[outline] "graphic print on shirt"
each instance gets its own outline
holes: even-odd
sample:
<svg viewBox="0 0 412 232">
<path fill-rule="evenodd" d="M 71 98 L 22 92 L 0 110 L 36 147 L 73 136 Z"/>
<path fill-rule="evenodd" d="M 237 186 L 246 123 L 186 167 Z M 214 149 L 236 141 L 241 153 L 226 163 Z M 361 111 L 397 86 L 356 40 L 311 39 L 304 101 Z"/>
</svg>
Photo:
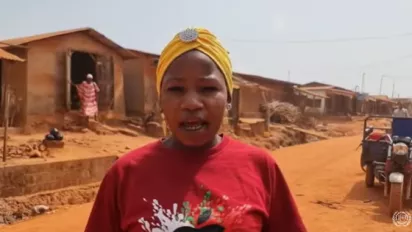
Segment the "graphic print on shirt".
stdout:
<svg viewBox="0 0 412 232">
<path fill-rule="evenodd" d="M 143 230 L 147 232 L 188 232 L 192 231 L 207 232 L 230 232 L 232 228 L 241 223 L 243 214 L 251 207 L 248 205 L 244 205 L 233 207 L 228 206 L 228 197 L 226 196 L 213 198 L 211 192 L 207 191 L 204 195 L 203 199 L 201 203 L 193 207 L 186 201 L 179 207 L 177 203 L 173 203 L 173 209 L 164 209 L 155 198 L 152 203 L 153 209 L 153 215 L 148 222 L 146 218 L 141 218 L 138 220 L 141 225 Z M 143 200 L 147 202 L 144 198 Z"/>
</svg>

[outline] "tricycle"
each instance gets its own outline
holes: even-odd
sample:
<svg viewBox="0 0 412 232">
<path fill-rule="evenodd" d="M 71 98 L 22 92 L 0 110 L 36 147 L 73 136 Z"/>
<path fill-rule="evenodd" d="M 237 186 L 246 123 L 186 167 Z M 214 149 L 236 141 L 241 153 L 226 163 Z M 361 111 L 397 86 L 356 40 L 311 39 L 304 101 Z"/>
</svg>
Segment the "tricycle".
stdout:
<svg viewBox="0 0 412 232">
<path fill-rule="evenodd" d="M 389 213 L 391 217 L 395 212 L 403 210 L 403 205 L 405 200 L 410 200 L 412 193 L 412 124 L 412 118 L 402 118 L 382 116 L 368 116 L 365 120 L 362 140 L 361 166 L 365 173 L 365 185 L 370 188 L 374 186 L 375 180 L 384 185 L 384 196 L 389 198 Z M 379 128 L 368 126 L 368 121 L 372 119 L 392 119 L 392 124 L 390 130 L 387 128 Z M 384 130 L 382 133 L 376 130 Z"/>
</svg>

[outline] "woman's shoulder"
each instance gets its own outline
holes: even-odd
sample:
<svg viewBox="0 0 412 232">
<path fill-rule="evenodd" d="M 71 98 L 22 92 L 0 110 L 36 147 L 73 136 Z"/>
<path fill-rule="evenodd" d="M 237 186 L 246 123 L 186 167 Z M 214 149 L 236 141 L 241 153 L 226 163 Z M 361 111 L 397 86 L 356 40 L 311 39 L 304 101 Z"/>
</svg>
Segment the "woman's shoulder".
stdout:
<svg viewBox="0 0 412 232">
<path fill-rule="evenodd" d="M 160 150 L 159 149 L 159 145 L 160 141 L 156 140 L 148 143 L 142 146 L 132 150 L 118 158 L 114 164 L 113 166 L 117 168 L 121 168 L 134 164 L 138 163 L 141 160 L 146 158 L 150 156 L 155 156 L 160 153 L 156 151 Z"/>
<path fill-rule="evenodd" d="M 263 148 L 252 145 L 234 138 L 231 138 L 230 152 L 235 155 L 240 156 L 237 158 L 246 158 L 251 161 L 258 162 L 256 163 L 261 164 L 268 165 L 268 163 L 273 163 L 276 161 L 275 160 L 268 150 L 267 150 Z"/>
</svg>

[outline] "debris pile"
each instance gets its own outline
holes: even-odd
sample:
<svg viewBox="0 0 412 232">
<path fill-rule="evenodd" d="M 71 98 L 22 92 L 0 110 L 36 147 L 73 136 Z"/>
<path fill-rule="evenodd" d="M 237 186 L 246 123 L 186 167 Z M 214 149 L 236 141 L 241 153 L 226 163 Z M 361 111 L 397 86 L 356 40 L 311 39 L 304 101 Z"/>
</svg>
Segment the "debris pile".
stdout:
<svg viewBox="0 0 412 232">
<path fill-rule="evenodd" d="M 314 117 L 306 115 L 302 115 L 298 120 L 296 123 L 299 126 L 306 129 L 314 129 L 318 131 L 322 131 L 323 130 L 318 130 L 317 127 L 319 124 L 318 120 Z"/>
<path fill-rule="evenodd" d="M 268 109 L 269 110 L 270 120 L 272 122 L 284 124 L 287 123 L 294 123 L 300 119 L 301 115 L 301 114 L 298 108 L 292 104 L 284 102 L 276 101 L 271 101 L 273 102 L 266 103 L 261 105 L 261 111 L 265 113 Z"/>
<path fill-rule="evenodd" d="M 17 145 L 7 145 L 7 153 L 8 157 L 12 159 L 29 158 L 43 158 L 48 157 L 50 153 L 49 152 L 47 148 L 42 142 L 43 141 L 40 140 L 36 141 L 32 141 L 30 142 Z M 0 147 L 0 153 L 2 153 L 4 148 Z"/>
<path fill-rule="evenodd" d="M 2 225 L 13 224 L 19 221 L 28 219 L 40 215 L 47 214 L 51 214 L 58 210 L 66 207 L 66 205 L 81 204 L 93 201 L 99 188 L 99 184 L 91 184 L 89 185 L 85 185 L 67 188 L 25 196 L 17 197 L 0 198 L 0 229 Z"/>
</svg>

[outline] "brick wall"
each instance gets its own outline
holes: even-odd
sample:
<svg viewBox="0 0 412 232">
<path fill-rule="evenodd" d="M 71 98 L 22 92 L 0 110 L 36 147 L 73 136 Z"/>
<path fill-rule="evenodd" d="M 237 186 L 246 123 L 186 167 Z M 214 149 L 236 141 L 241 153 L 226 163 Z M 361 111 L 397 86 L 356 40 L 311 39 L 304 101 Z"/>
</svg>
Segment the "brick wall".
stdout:
<svg viewBox="0 0 412 232">
<path fill-rule="evenodd" d="M 0 198 L 5 197 L 18 196 L 37 193 L 38 192 L 53 190 L 73 186 L 98 182 L 103 178 L 106 172 L 117 158 L 116 156 L 107 156 L 105 157 L 98 157 L 85 159 L 46 163 L 27 165 L 4 167 L 0 168 Z"/>
</svg>

